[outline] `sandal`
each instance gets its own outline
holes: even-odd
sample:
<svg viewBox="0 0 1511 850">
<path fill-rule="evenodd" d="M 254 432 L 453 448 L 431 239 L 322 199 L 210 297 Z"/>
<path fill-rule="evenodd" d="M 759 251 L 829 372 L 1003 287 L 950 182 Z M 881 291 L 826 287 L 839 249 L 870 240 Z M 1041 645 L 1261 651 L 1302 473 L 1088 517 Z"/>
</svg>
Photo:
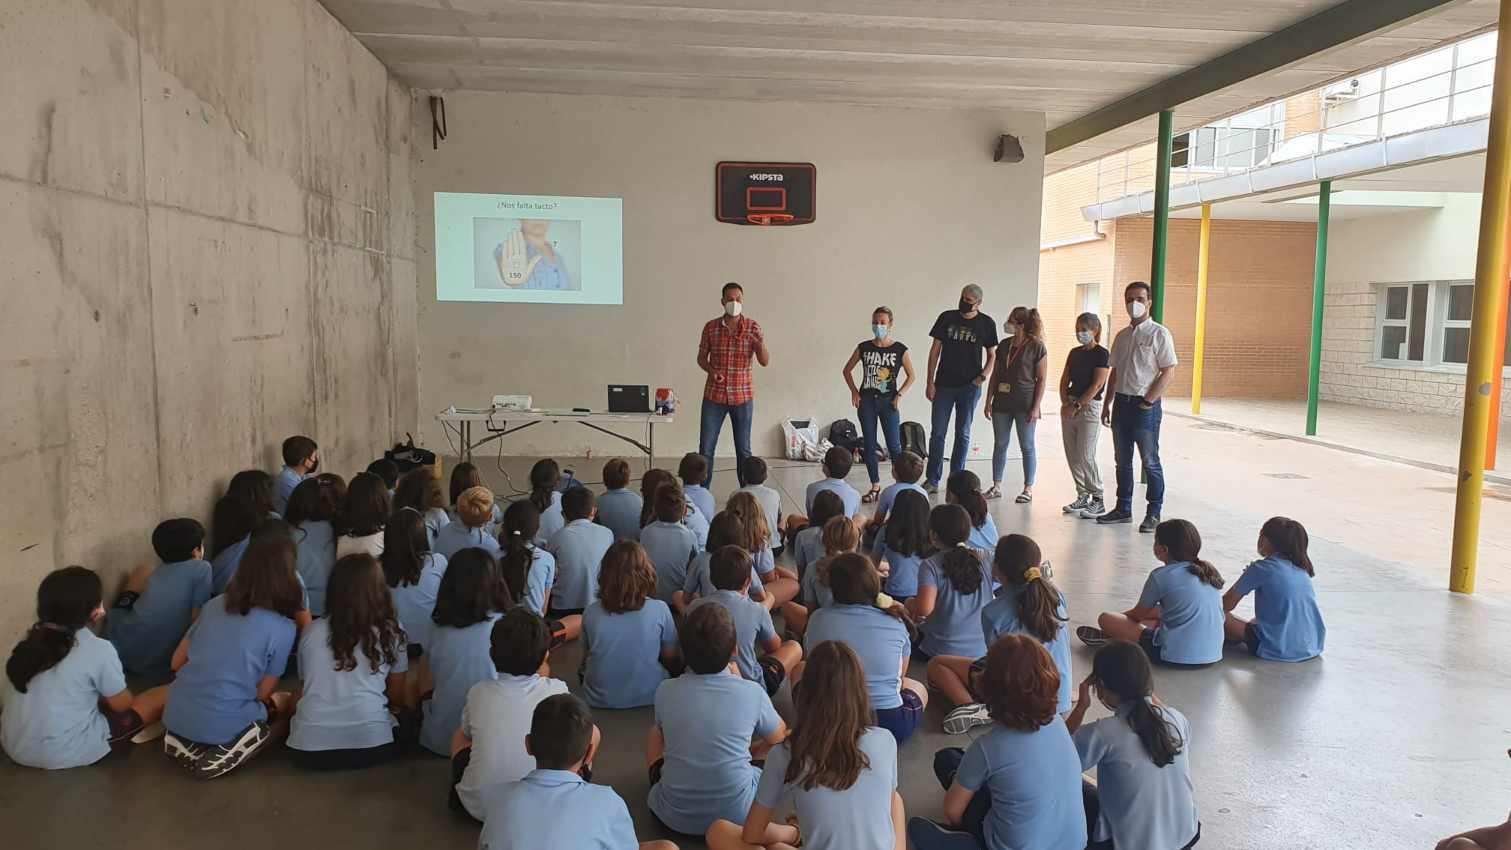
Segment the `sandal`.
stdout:
<svg viewBox="0 0 1511 850">
<path fill-rule="evenodd" d="M 1000 487 L 995 484 L 983 493 L 983 497 L 987 499 L 994 499 L 1001 498 L 1002 494 Z"/>
<path fill-rule="evenodd" d="M 1019 504 L 1025 504 L 1031 502 L 1033 498 L 1032 492 L 1026 489 L 1016 497 L 1015 502 Z"/>
<path fill-rule="evenodd" d="M 873 485 L 869 491 L 862 498 L 862 503 L 872 503 L 879 500 L 881 492 L 879 485 Z"/>
</svg>

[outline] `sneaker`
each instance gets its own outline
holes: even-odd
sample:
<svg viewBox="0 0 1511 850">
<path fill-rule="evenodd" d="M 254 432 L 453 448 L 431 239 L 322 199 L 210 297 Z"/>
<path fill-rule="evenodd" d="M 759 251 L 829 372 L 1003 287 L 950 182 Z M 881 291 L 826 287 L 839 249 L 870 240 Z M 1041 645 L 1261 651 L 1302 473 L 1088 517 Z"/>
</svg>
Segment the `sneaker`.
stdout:
<svg viewBox="0 0 1511 850">
<path fill-rule="evenodd" d="M 944 720 L 942 726 L 943 730 L 946 734 L 955 735 L 963 734 L 971 728 L 984 725 L 990 725 L 992 721 L 986 706 L 980 703 L 974 703 L 961 706 L 951 711 Z"/>
<path fill-rule="evenodd" d="M 208 749 L 206 746 L 167 732 L 164 736 L 164 751 L 180 765 L 192 770 Z"/>
<path fill-rule="evenodd" d="M 937 482 L 926 482 L 924 486 L 924 491 L 929 495 L 937 495 L 939 491 L 939 486 Z"/>
<path fill-rule="evenodd" d="M 1062 512 L 1066 514 L 1078 514 L 1087 508 L 1089 501 L 1089 497 L 1081 493 L 1075 501 L 1062 507 Z"/>
<path fill-rule="evenodd" d="M 980 846 L 973 835 L 968 832 L 951 829 L 931 820 L 920 817 L 914 817 L 907 824 L 907 834 L 910 845 L 917 847 L 940 848 L 944 850 L 979 850 Z"/>
<path fill-rule="evenodd" d="M 1105 505 L 1101 497 L 1089 497 L 1085 507 L 1081 512 L 1082 519 L 1098 519 L 1106 510 Z"/>
<path fill-rule="evenodd" d="M 1159 515 L 1150 514 L 1146 514 L 1146 516 L 1138 528 L 1141 533 L 1153 533 L 1161 521 Z"/>
<path fill-rule="evenodd" d="M 199 760 L 195 767 L 196 778 L 207 780 L 221 776 L 253 757 L 271 741 L 271 730 L 265 721 L 256 721 L 250 725 L 236 738 L 226 744 L 210 748 Z"/>
<path fill-rule="evenodd" d="M 1081 626 L 1076 628 L 1075 632 L 1077 637 L 1087 646 L 1093 649 L 1099 648 L 1103 646 L 1108 642 L 1108 638 L 1103 631 L 1095 627 L 1087 626 Z"/>
<path fill-rule="evenodd" d="M 1131 524 L 1132 516 L 1130 511 L 1114 509 L 1096 517 L 1097 524 Z"/>
</svg>

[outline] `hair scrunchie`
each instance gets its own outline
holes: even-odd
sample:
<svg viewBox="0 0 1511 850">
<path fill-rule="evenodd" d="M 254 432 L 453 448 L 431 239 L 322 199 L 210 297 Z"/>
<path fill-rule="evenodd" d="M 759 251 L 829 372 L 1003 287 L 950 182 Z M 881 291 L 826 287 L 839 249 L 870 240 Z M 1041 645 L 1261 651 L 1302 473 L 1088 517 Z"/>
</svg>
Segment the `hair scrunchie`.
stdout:
<svg viewBox="0 0 1511 850">
<path fill-rule="evenodd" d="M 1042 577 L 1042 570 L 1038 567 L 1031 567 L 1023 573 L 1023 578 L 1025 583 L 1029 583 L 1040 580 Z"/>
</svg>

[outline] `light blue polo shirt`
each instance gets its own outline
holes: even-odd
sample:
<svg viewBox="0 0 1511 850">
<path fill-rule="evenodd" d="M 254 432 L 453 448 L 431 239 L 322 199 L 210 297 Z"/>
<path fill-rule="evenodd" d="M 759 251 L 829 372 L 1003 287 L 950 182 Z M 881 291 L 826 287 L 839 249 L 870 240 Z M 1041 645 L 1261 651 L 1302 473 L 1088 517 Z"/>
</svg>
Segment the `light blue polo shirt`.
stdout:
<svg viewBox="0 0 1511 850">
<path fill-rule="evenodd" d="M 250 542 L 250 534 L 222 550 L 211 560 L 212 570 L 212 592 L 216 595 L 224 593 L 235 573 Z"/>
<path fill-rule="evenodd" d="M 800 578 L 805 577 L 810 567 L 825 556 L 822 540 L 822 529 L 816 526 L 809 526 L 798 532 L 794 539 L 792 547 L 795 562 Z"/>
<path fill-rule="evenodd" d="M 1153 631 L 1152 638 L 1164 660 L 1180 664 L 1207 664 L 1219 661 L 1223 658 L 1225 614 L 1222 601 L 1222 590 L 1204 582 L 1191 572 L 1187 563 L 1179 562 L 1161 566 L 1150 572 L 1137 604 L 1142 608 L 1159 607 L 1161 624 Z"/>
<path fill-rule="evenodd" d="M 305 586 L 309 597 L 309 609 L 313 617 L 319 617 L 325 615 L 325 596 L 330 574 L 335 564 L 336 534 L 330 521 L 310 520 L 295 528 L 294 536 L 298 549 L 297 571 Z"/>
<path fill-rule="evenodd" d="M 1049 724 L 1031 732 L 1010 729 L 994 723 L 989 733 L 975 739 L 965 753 L 954 781 L 969 790 L 990 794 L 991 805 L 983 828 L 989 847 L 1017 850 L 1066 850 L 1085 847 L 1088 841 L 1082 790 L 1081 759 L 1062 719 L 1057 714 Z"/>
<path fill-rule="evenodd" d="M 444 526 L 437 534 L 431 550 L 449 561 L 460 551 L 469 548 L 481 548 L 497 559 L 501 552 L 501 546 L 496 538 L 489 534 L 482 528 L 471 528 L 458 518 Z"/>
<path fill-rule="evenodd" d="M 956 590 L 941 566 L 942 553 L 925 559 L 920 570 L 919 587 L 933 587 L 937 589 L 936 603 L 932 612 L 920 625 L 920 649 L 929 656 L 952 655 L 975 659 L 986 654 L 986 645 L 981 625 L 981 612 L 992 599 L 991 557 L 989 552 L 973 549 L 981 563 L 982 580 L 974 593 L 966 594 Z"/>
<path fill-rule="evenodd" d="M 443 508 L 429 508 L 422 514 L 427 533 L 427 544 L 433 549 L 436 537 L 441 529 L 453 520 L 448 511 Z"/>
<path fill-rule="evenodd" d="M 300 638 L 298 650 L 302 692 L 292 723 L 287 743 L 293 749 L 307 751 L 374 748 L 392 743 L 396 719 L 388 710 L 387 675 L 404 673 L 408 670 L 407 647 L 402 639 L 395 648 L 396 662 L 391 665 L 382 662 L 375 673 L 360 643 L 352 650 L 356 666 L 353 670 L 337 671 L 330 643 L 330 620 L 323 618 L 313 621 Z"/>
<path fill-rule="evenodd" d="M 551 496 L 551 503 L 547 510 L 540 512 L 539 528 L 535 540 L 536 545 L 545 546 L 550 539 L 565 526 L 565 519 L 562 513 L 560 492 L 553 492 Z"/>
<path fill-rule="evenodd" d="M 0 678 L 0 743 L 8 756 L 19 765 L 47 769 L 63 769 L 91 764 L 109 754 L 109 725 L 99 706 L 100 699 L 115 696 L 127 689 L 121 662 L 112 644 L 85 628 L 75 631 L 75 644 L 57 665 L 32 677 L 24 694 L 17 691 L 7 675 Z"/>
<path fill-rule="evenodd" d="M 1155 764 L 1127 720 L 1131 705 L 1123 705 L 1110 717 L 1084 724 L 1072 735 L 1083 771 L 1096 770 L 1101 816 L 1094 838 L 1101 841 L 1110 837 L 1116 847 L 1161 848 L 1181 848 L 1189 844 L 1199 827 L 1189 766 L 1190 725 L 1185 717 L 1173 708 L 1155 705 L 1154 710 L 1175 726 L 1184 745 L 1171 764 L 1161 767 Z"/>
<path fill-rule="evenodd" d="M 812 564 L 803 574 L 800 580 L 800 593 L 803 604 L 813 610 L 834 605 L 832 590 L 818 579 L 824 559 L 820 559 Z"/>
<path fill-rule="evenodd" d="M 267 720 L 266 708 L 256 697 L 262 678 L 282 675 L 287 667 L 289 654 L 293 651 L 297 630 L 293 620 L 265 608 L 253 608 L 244 616 L 226 610 L 224 595 L 208 600 L 188 634 L 188 660 L 171 684 L 163 722 L 169 732 L 196 742 L 213 746 L 228 743 L 255 721 Z"/>
<path fill-rule="evenodd" d="M 995 521 L 991 515 L 987 514 L 985 520 L 981 526 L 973 526 L 967 541 L 968 545 L 974 548 L 983 550 L 990 554 L 994 553 L 1000 539 Z"/>
<path fill-rule="evenodd" d="M 751 681 L 764 685 L 764 675 L 758 660 L 758 644 L 764 644 L 777 636 L 768 610 L 745 595 L 732 590 L 716 590 L 708 596 L 698 599 L 689 607 L 689 611 L 703 604 L 716 603 L 728 610 L 734 623 L 736 632 L 736 662 L 742 676 Z"/>
<path fill-rule="evenodd" d="M 501 786 L 487 805 L 485 821 L 479 843 L 479 850 L 633 850 L 639 846 L 631 816 L 622 798 L 611 787 L 588 783 L 575 773 L 559 770 L 535 769 L 521 780 Z"/>
<path fill-rule="evenodd" d="M 546 548 L 554 557 L 556 564 L 556 581 L 552 595 L 552 608 L 559 610 L 586 609 L 598 596 L 598 577 L 603 557 L 615 542 L 613 532 L 587 519 L 578 519 L 569 523 L 551 539 Z"/>
<path fill-rule="evenodd" d="M 897 746 L 895 736 L 881 727 L 870 727 L 861 734 L 858 745 L 868 762 L 850 787 L 839 791 L 819 785 L 804 791 L 801 780 L 791 783 L 784 782 L 791 759 L 790 745 L 785 742 L 770 750 L 756 793 L 755 802 L 775 811 L 783 801 L 790 800 L 802 829 L 803 850 L 852 850 L 856 848 L 894 848 L 896 840 L 891 813 L 892 797 L 897 788 Z"/>
<path fill-rule="evenodd" d="M 873 710 L 879 711 L 901 707 L 902 664 L 911 651 L 907 628 L 896 617 L 871 605 L 842 604 L 823 608 L 811 615 L 804 637 L 805 645 L 809 651 L 826 641 L 835 641 L 847 644 L 857 655 L 862 665 Z"/>
<path fill-rule="evenodd" d="M 130 609 L 110 608 L 103 633 L 118 651 L 122 666 L 133 673 L 158 680 L 171 678 L 171 656 L 191 625 L 193 611 L 203 607 L 211 596 L 212 567 L 201 559 L 159 565 L 151 574 L 142 593 Z"/>
<path fill-rule="evenodd" d="M 651 787 L 648 802 L 650 809 L 665 825 L 678 832 L 701 836 L 718 818 L 743 823 L 755 795 L 761 771 L 751 763 L 751 741 L 768 738 L 780 728 L 782 722 L 763 687 L 726 671 L 703 675 L 690 671 L 662 683 L 655 694 L 655 722 L 666 740 L 661 780 Z"/>
<path fill-rule="evenodd" d="M 1312 578 L 1289 561 L 1276 555 L 1249 564 L 1233 589 L 1240 598 L 1252 592 L 1256 594 L 1254 626 L 1259 637 L 1259 658 L 1280 661 L 1303 661 L 1323 654 L 1326 630 L 1317 602 Z"/>
<path fill-rule="evenodd" d="M 878 536 L 875 552 L 889 567 L 889 572 L 884 585 L 884 592 L 897 599 L 909 599 L 917 594 L 919 579 L 923 558 L 917 555 L 903 555 L 887 547 L 883 534 Z"/>
<path fill-rule="evenodd" d="M 670 523 L 657 520 L 646 525 L 640 532 L 640 543 L 654 566 L 657 574 L 657 598 L 669 602 L 675 592 L 682 589 L 688 574 L 689 566 L 700 550 L 692 531 L 681 523 Z"/>
<path fill-rule="evenodd" d="M 440 755 L 449 756 L 452 737 L 459 727 L 468 691 L 478 682 L 498 677 L 490 655 L 492 627 L 500 614 L 493 614 L 486 620 L 463 628 L 433 626 L 426 648 L 426 656 L 434 681 L 434 691 L 430 700 L 424 703 L 420 742 L 424 748 Z"/>
<path fill-rule="evenodd" d="M 827 478 L 810 483 L 806 489 L 805 502 L 807 515 L 812 515 L 814 500 L 820 492 L 831 491 L 839 495 L 844 506 L 845 516 L 852 518 L 858 510 L 861 502 L 860 493 L 843 479 Z"/>
<path fill-rule="evenodd" d="M 683 489 L 687 501 L 698 509 L 705 520 L 710 521 L 718 512 L 717 503 L 712 493 L 706 487 L 696 484 L 685 484 Z"/>
<path fill-rule="evenodd" d="M 288 466 L 284 466 L 274 478 L 273 509 L 280 517 L 287 513 L 287 506 L 293 490 L 307 477 Z"/>
<path fill-rule="evenodd" d="M 447 567 L 447 558 L 431 551 L 425 555 L 418 584 L 402 584 L 390 589 L 397 616 L 409 643 L 425 646 L 434 627 L 432 617 L 441 582 Z"/>
<path fill-rule="evenodd" d="M 533 612 L 544 617 L 546 613 L 546 594 L 554 587 L 556 579 L 556 562 L 554 556 L 542 549 L 531 544 L 530 548 L 532 560 L 526 578 L 526 587 L 520 603 Z"/>
<path fill-rule="evenodd" d="M 981 611 L 981 625 L 984 638 L 988 647 L 1004 634 L 1028 634 L 1020 618 L 1022 596 L 1028 586 L 1024 584 L 1008 584 L 1000 587 L 995 598 Z M 1057 628 L 1056 638 L 1044 645 L 1053 659 L 1060 677 L 1057 712 L 1063 714 L 1071 710 L 1074 690 L 1078 683 L 1073 677 L 1071 649 L 1067 622 L 1068 612 L 1062 595 L 1056 609 L 1057 615 L 1062 619 Z"/>
<path fill-rule="evenodd" d="M 689 567 L 681 589 L 686 599 L 711 596 L 716 590 L 711 579 L 711 560 L 713 553 L 702 551 L 696 555 Z M 748 592 L 750 594 L 762 593 L 764 586 L 759 573 L 753 568 L 751 574 L 751 582 Z"/>
<path fill-rule="evenodd" d="M 590 707 L 616 709 L 640 707 L 652 704 L 658 686 L 671 675 L 660 662 L 661 652 L 676 649 L 678 645 L 677 627 L 668 604 L 656 599 L 648 599 L 640 610 L 610 613 L 596 600 L 583 612 L 582 637 L 585 670 L 582 681 L 583 697 Z"/>
<path fill-rule="evenodd" d="M 905 490 L 912 490 L 928 497 L 927 492 L 917 483 L 894 482 L 882 491 L 877 502 L 877 514 L 884 516 L 890 514 L 892 508 L 899 493 Z"/>
<path fill-rule="evenodd" d="M 688 511 L 683 521 L 693 533 L 699 550 L 706 548 L 710 527 L 711 517 L 705 516 L 691 501 L 687 500 Z"/>
<path fill-rule="evenodd" d="M 611 530 L 617 540 L 638 540 L 640 533 L 640 517 L 643 506 L 642 496 L 626 488 L 620 488 L 607 491 L 597 498 L 597 522 Z"/>
</svg>

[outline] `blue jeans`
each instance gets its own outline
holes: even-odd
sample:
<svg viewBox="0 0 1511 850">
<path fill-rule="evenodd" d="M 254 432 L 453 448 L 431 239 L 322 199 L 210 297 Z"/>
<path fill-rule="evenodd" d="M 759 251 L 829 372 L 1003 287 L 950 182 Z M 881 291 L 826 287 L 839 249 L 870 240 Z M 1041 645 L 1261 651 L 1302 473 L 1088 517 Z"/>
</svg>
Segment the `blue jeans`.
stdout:
<svg viewBox="0 0 1511 850">
<path fill-rule="evenodd" d="M 713 479 L 713 461 L 724 419 L 726 415 L 731 419 L 737 460 L 737 475 L 740 485 L 744 487 L 743 472 L 744 461 L 751 456 L 750 441 L 753 411 L 753 401 L 737 405 L 720 404 L 704 399 L 701 408 L 699 451 L 709 462 L 709 472 L 703 486 L 709 487 Z"/>
<path fill-rule="evenodd" d="M 1035 440 L 1036 422 L 1029 421 L 1027 411 L 1015 412 L 993 412 L 992 420 L 994 435 L 994 444 L 992 460 L 993 483 L 1002 482 L 1013 431 L 1016 430 L 1023 456 L 1024 487 L 1032 487 L 1035 481 L 1037 464 Z"/>
<path fill-rule="evenodd" d="M 972 383 L 962 387 L 936 387 L 935 398 L 932 404 L 930 443 L 926 478 L 928 483 L 938 485 L 943 477 L 944 443 L 951 415 L 955 416 L 955 435 L 950 459 L 952 472 L 962 470 L 969 452 L 971 429 L 975 409 L 981 394 L 981 388 Z"/>
<path fill-rule="evenodd" d="M 1134 483 L 1133 450 L 1137 448 L 1147 475 L 1146 495 L 1149 516 L 1161 517 L 1165 486 L 1165 481 L 1159 455 L 1159 435 L 1162 418 L 1162 402 L 1156 402 L 1150 410 L 1142 410 L 1136 397 L 1117 394 L 1111 424 L 1116 463 L 1117 497 L 1117 510 L 1131 512 Z"/>
<path fill-rule="evenodd" d="M 879 420 L 889 456 L 894 460 L 901 451 L 900 426 L 900 413 L 893 405 L 891 400 L 874 394 L 861 394 L 858 414 L 864 445 L 864 458 L 872 485 L 879 484 L 879 464 L 877 458 L 877 424 Z"/>
</svg>

